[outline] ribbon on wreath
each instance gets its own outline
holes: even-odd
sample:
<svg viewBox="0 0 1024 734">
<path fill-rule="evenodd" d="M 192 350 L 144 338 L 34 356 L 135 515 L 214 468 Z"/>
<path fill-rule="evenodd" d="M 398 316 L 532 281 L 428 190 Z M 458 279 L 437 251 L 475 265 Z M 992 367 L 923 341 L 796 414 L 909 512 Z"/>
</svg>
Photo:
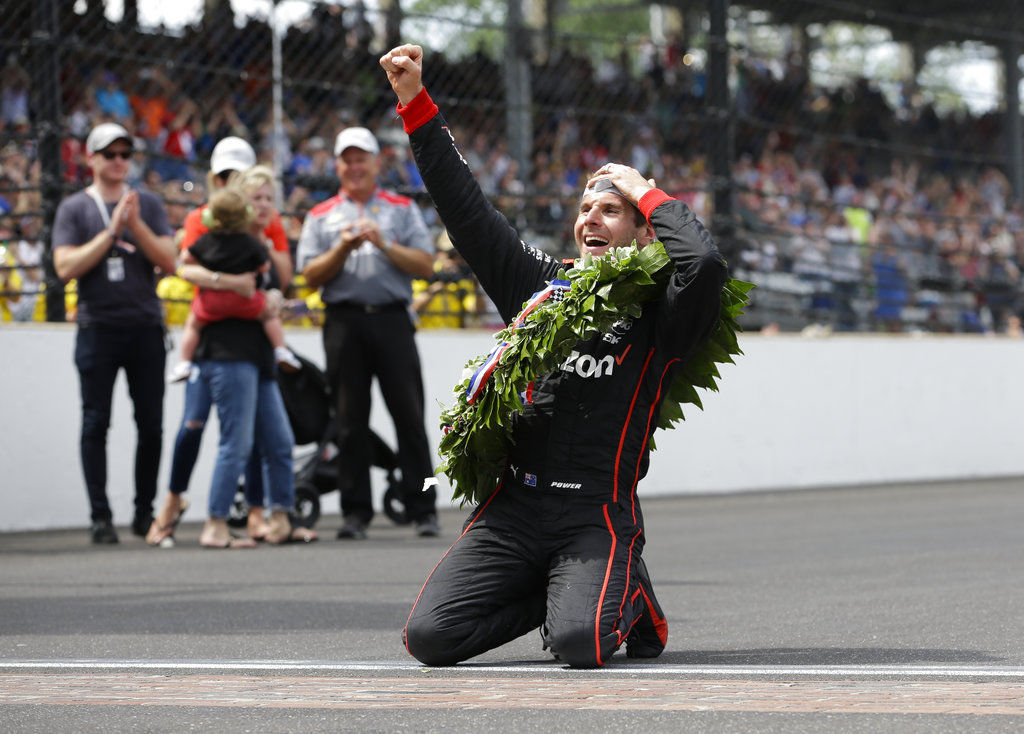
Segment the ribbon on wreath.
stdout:
<svg viewBox="0 0 1024 734">
<path fill-rule="evenodd" d="M 469 382 L 466 392 L 467 403 L 472 405 L 479 396 L 509 345 L 507 341 L 498 344 L 481 365 L 476 369 Z M 543 289 L 533 294 L 517 317 L 509 327 L 509 332 L 513 331 L 523 325 L 530 314 L 548 299 L 560 300 L 564 293 L 570 286 L 570 281 L 561 279 L 554 279 Z"/>
</svg>

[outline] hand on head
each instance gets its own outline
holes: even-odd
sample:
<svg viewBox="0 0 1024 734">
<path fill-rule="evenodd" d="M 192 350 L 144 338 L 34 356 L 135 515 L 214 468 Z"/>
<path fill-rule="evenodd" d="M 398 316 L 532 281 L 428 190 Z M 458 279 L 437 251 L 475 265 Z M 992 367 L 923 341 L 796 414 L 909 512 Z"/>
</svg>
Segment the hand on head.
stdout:
<svg viewBox="0 0 1024 734">
<path fill-rule="evenodd" d="M 393 49 L 380 58 L 380 64 L 387 74 L 388 80 L 402 105 L 406 105 L 423 90 L 422 79 L 422 69 L 423 51 L 421 47 L 416 45 L 406 44 Z"/>
<path fill-rule="evenodd" d="M 656 186 L 654 179 L 644 179 L 641 173 L 628 165 L 613 163 L 608 163 L 603 166 L 589 179 L 588 184 L 592 181 L 600 179 L 610 180 L 623 195 L 634 205 L 638 205 L 641 197 Z"/>
</svg>

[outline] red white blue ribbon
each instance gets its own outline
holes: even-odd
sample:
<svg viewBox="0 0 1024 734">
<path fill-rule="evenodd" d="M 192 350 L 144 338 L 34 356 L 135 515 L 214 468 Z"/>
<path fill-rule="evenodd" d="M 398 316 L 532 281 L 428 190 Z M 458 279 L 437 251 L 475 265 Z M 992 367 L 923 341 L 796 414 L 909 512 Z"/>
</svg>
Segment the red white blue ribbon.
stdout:
<svg viewBox="0 0 1024 734">
<path fill-rule="evenodd" d="M 468 404 L 473 404 L 480 394 L 509 345 L 507 341 L 495 347 L 487 358 L 477 369 L 470 380 L 466 393 Z M 522 325 L 530 314 L 544 303 L 553 297 L 557 300 L 570 286 L 570 282 L 566 280 L 554 279 L 545 288 L 533 294 L 522 310 L 510 326 L 509 330 L 514 330 Z"/>
</svg>

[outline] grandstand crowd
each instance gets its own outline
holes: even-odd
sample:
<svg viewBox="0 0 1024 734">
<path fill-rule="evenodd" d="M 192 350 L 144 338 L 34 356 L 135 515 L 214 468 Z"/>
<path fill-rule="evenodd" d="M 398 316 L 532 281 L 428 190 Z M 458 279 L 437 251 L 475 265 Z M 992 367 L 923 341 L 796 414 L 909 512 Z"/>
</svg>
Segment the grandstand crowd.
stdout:
<svg viewBox="0 0 1024 734">
<path fill-rule="evenodd" d="M 1024 260 L 1024 213 L 998 163 L 1004 135 L 999 113 L 941 115 L 911 88 L 893 105 L 866 79 L 829 89 L 812 86 L 800 66 L 736 55 L 734 59 L 735 158 L 732 169 L 734 226 L 721 244 L 736 274 L 759 285 L 748 317 L 755 328 L 1018 333 Z M 262 162 L 282 161 L 281 213 L 294 249 L 307 210 L 336 191 L 330 140 L 346 124 L 370 126 L 382 143 L 381 185 L 415 197 L 423 188 L 379 76 L 372 28 L 362 12 L 321 4 L 308 22 L 292 27 L 284 39 L 284 136 L 275 136 L 270 109 L 269 31 L 264 21 L 204 23 L 179 37 L 117 29 L 110 49 L 146 46 L 146 55 L 173 63 L 144 65 L 130 56 L 72 54 L 62 70 L 64 125 L 61 154 L 65 187 L 72 191 L 88 183 L 82 140 L 92 126 L 106 119 L 124 124 L 138 140 L 130 184 L 159 193 L 174 227 L 207 196 L 202 179 L 213 144 L 229 134 L 251 140 Z M 503 109 L 492 100 L 502 80 L 501 67 L 481 52 L 453 62 L 439 53 L 427 81 L 434 95 L 462 105 L 454 135 L 487 193 L 530 243 L 562 257 L 573 253 L 568 229 L 583 180 L 606 160 L 621 160 L 655 178 L 662 189 L 687 202 L 703 221 L 713 222 L 707 139 L 714 122 L 704 117 L 706 81 L 676 38 L 661 46 L 645 38 L 602 62 L 568 51 L 554 51 L 530 70 L 536 113 L 530 169 L 524 176 L 507 148 Z M 0 77 L 0 237 L 0 309 L 4 320 L 42 320 L 44 243 L 40 241 L 40 168 L 31 136 L 34 122 L 25 63 L 12 52 Z M 425 195 L 416 197 L 441 246 L 436 281 L 416 283 L 423 326 L 493 326 L 495 317 L 451 252 Z M 299 279 L 289 296 L 293 323 L 316 323 L 320 303 Z M 181 323 L 191 288 L 169 276 L 160 287 L 171 323 Z M 74 318 L 74 290 L 68 288 L 68 318 Z"/>
</svg>

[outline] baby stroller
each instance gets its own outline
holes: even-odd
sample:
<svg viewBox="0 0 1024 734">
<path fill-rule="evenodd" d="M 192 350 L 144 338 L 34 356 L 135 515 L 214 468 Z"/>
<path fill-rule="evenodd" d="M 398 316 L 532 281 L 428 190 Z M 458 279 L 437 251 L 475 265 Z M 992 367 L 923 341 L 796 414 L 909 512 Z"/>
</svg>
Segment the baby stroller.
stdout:
<svg viewBox="0 0 1024 734">
<path fill-rule="evenodd" d="M 293 526 L 313 527 L 321 514 L 320 496 L 337 489 L 339 472 L 337 462 L 338 449 L 335 443 L 335 422 L 326 377 L 320 368 L 301 355 L 295 354 L 303 366 L 300 370 L 290 373 L 279 371 L 277 381 L 297 446 L 316 443 L 312 449 L 295 458 L 294 465 L 295 489 L 295 506 L 291 514 Z M 400 495 L 397 456 L 379 435 L 371 430 L 371 464 L 386 471 L 387 488 L 384 497 L 384 514 L 397 525 L 409 524 Z M 244 483 L 240 483 L 228 522 L 235 527 L 245 527 L 248 509 L 244 491 Z"/>
</svg>

